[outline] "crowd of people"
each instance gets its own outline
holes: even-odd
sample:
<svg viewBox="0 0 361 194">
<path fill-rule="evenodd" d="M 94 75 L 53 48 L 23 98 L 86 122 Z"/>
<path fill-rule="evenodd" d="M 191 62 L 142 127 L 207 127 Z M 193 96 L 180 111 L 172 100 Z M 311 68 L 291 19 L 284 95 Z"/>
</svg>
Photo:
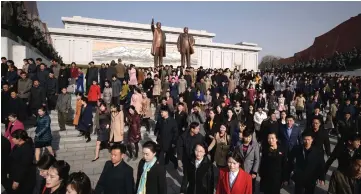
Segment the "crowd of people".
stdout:
<svg viewBox="0 0 361 194">
<path fill-rule="evenodd" d="M 266 194 L 279 194 L 282 187 L 294 183 L 294 193 L 314 193 L 316 186 L 325 184 L 326 173 L 334 161 L 338 159 L 338 166 L 331 176 L 328 192 L 334 194 L 356 194 L 361 192 L 361 99 L 360 95 L 361 78 L 353 76 L 331 75 L 309 72 L 258 72 L 244 70 L 189 68 L 166 66 L 155 68 L 138 68 L 133 65 L 126 66 L 121 59 L 96 67 L 92 61 L 87 69 L 80 69 L 74 62 L 69 67 L 54 60 L 49 68 L 40 59 L 24 59 L 23 69 L 17 69 L 14 62 L 3 57 L 1 66 L 2 82 L 2 121 L 6 129 L 2 137 L 2 184 L 8 194 L 15 193 L 87 194 L 93 192 L 97 194 L 167 194 L 166 167 L 171 161 L 174 169 L 183 169 L 180 193 L 212 194 L 237 193 L 251 194 L 256 192 L 256 178 L 260 176 L 260 191 Z M 92 190 L 88 176 L 81 172 L 69 174 L 70 168 L 66 161 L 56 160 L 56 154 L 52 148 L 51 117 L 51 111 L 57 111 L 60 131 L 65 131 L 69 119 L 87 142 L 91 142 L 91 133 L 98 134 L 93 162 L 99 159 L 99 150 L 109 149 L 111 160 L 107 161 L 97 183 Z M 142 152 L 137 171 L 136 180 L 133 179 L 133 169 L 124 159 L 138 160 L 141 139 L 146 139 L 140 130 L 143 124 L 147 133 L 156 135 L 156 141 L 146 141 L 142 146 Z M 32 117 L 36 117 L 34 139 L 28 136 L 23 123 Z M 331 152 L 330 138 L 337 139 L 336 148 Z M 72 103 L 76 104 L 75 114 L 70 116 Z M 76 95 L 76 101 L 72 102 L 71 95 Z M 41 154 L 43 147 L 48 151 Z"/>
<path fill-rule="evenodd" d="M 328 58 L 324 57 L 319 59 L 313 59 L 306 61 L 297 61 L 293 64 L 285 64 L 280 67 L 277 67 L 277 70 L 284 72 L 290 71 L 295 72 L 304 71 L 317 73 L 318 72 L 344 71 L 349 70 L 357 69 L 361 68 L 361 50 L 355 47 L 351 51 L 347 52 L 340 52 L 336 51 L 333 56 Z"/>
</svg>

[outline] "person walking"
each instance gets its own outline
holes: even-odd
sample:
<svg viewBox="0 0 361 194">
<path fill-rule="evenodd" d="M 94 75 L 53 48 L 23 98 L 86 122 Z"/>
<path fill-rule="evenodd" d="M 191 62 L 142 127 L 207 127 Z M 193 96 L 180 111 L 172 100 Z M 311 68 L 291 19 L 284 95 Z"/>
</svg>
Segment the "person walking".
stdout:
<svg viewBox="0 0 361 194">
<path fill-rule="evenodd" d="M 110 136 L 109 141 L 112 143 L 123 143 L 124 137 L 124 127 L 125 123 L 124 118 L 124 112 L 121 110 L 120 109 L 119 105 L 112 104 L 110 109 L 111 113 L 111 119 L 110 132 Z"/>
<path fill-rule="evenodd" d="M 141 120 L 140 116 L 136 110 L 134 106 L 130 106 L 129 108 L 128 121 L 129 125 L 128 138 L 128 146 L 129 157 L 132 158 L 133 158 L 133 148 L 132 144 L 134 144 L 135 152 L 134 156 L 136 160 L 138 158 L 139 146 L 139 142 L 141 139 L 141 131 L 140 133 L 141 123 L 140 125 Z"/>
<path fill-rule="evenodd" d="M 148 141 L 143 144 L 143 158 L 139 162 L 137 174 L 136 187 L 136 194 L 141 194 L 145 193 L 150 194 L 167 194 L 167 185 L 165 167 L 160 164 L 158 156 L 160 150 L 159 145 L 152 141 Z"/>
<path fill-rule="evenodd" d="M 35 135 L 34 139 L 35 145 L 35 160 L 39 162 L 40 157 L 41 149 L 45 147 L 48 151 L 50 154 L 54 156 L 54 152 L 52 148 L 52 135 L 50 126 L 51 122 L 51 118 L 50 117 L 46 111 L 45 107 L 40 107 L 38 110 L 38 117 L 36 123 Z"/>
<path fill-rule="evenodd" d="M 88 104 L 88 100 L 86 97 L 82 97 L 81 101 L 82 103 L 82 111 L 80 116 L 78 126 L 78 130 L 80 131 L 80 135 L 79 133 L 78 137 L 83 136 L 87 139 L 86 142 L 87 143 L 91 141 L 90 132 L 91 129 L 93 124 L 93 116 L 92 111 L 93 113 L 93 107 Z"/>
<path fill-rule="evenodd" d="M 99 106 L 99 112 L 98 121 L 95 121 L 99 123 L 99 127 L 97 130 L 97 135 L 98 135 L 96 143 L 95 158 L 91 161 L 94 162 L 99 159 L 99 151 L 104 148 L 107 148 L 108 146 L 109 139 L 110 119 L 110 113 L 108 109 L 107 111 L 107 107 L 105 103 L 103 102 L 101 102 Z"/>
<path fill-rule="evenodd" d="M 65 87 L 61 89 L 61 93 L 58 97 L 55 109 L 58 111 L 58 119 L 60 130 L 60 131 L 64 131 L 66 130 L 65 125 L 66 124 L 69 112 L 71 109 L 71 97 L 67 92 L 67 87 L 66 89 Z"/>
</svg>

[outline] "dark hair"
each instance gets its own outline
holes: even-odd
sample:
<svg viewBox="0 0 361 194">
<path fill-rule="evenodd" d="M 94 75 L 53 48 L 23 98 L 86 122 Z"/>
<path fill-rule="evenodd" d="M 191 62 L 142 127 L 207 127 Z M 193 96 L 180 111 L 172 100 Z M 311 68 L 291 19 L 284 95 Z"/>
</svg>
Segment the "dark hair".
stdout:
<svg viewBox="0 0 361 194">
<path fill-rule="evenodd" d="M 278 140 L 278 136 L 276 132 L 275 131 L 271 131 L 266 135 L 269 136 L 271 134 L 275 135 L 275 136 Z"/>
<path fill-rule="evenodd" d="M 248 130 L 244 130 L 242 133 L 243 137 L 247 137 L 253 135 L 253 131 Z"/>
<path fill-rule="evenodd" d="M 184 106 L 184 103 L 180 102 L 179 101 L 178 105 Z"/>
<path fill-rule="evenodd" d="M 112 74 L 112 78 L 117 78 L 117 75 L 116 74 Z M 115 63 L 115 62 L 114 61 L 114 63 Z"/>
<path fill-rule="evenodd" d="M 203 147 L 203 148 L 205 151 L 205 158 L 207 156 L 208 152 L 208 145 L 204 142 L 200 143 L 196 143 L 193 148 L 194 151 L 198 145 L 199 146 Z"/>
<path fill-rule="evenodd" d="M 67 182 L 67 185 L 70 185 L 72 189 L 74 189 L 77 193 L 78 194 L 90 194 L 92 189 L 91 186 L 91 182 L 88 176 L 83 172 L 73 172 L 72 175 L 71 173 Z"/>
<path fill-rule="evenodd" d="M 4 57 L 1 57 L 1 60 L 6 60 L 8 58 Z"/>
<path fill-rule="evenodd" d="M 36 58 L 36 61 L 42 62 L 42 59 L 40 58 Z"/>
<path fill-rule="evenodd" d="M 7 60 L 7 63 L 10 63 L 10 65 L 14 65 L 14 61 L 12 60 Z"/>
<path fill-rule="evenodd" d="M 197 102 L 195 102 L 192 107 L 194 108 L 195 107 L 200 107 L 200 104 Z"/>
<path fill-rule="evenodd" d="M 83 97 L 83 93 L 81 92 L 76 92 L 75 94 L 76 96 L 80 96 Z"/>
<path fill-rule="evenodd" d="M 7 116 L 10 117 L 17 118 L 17 114 L 13 113 L 11 113 Z"/>
<path fill-rule="evenodd" d="M 88 99 L 86 97 L 82 96 L 81 100 L 86 103 L 88 103 Z"/>
<path fill-rule="evenodd" d="M 227 161 L 229 158 L 233 158 L 236 162 L 240 163 L 240 168 L 244 169 L 242 168 L 244 168 L 243 166 L 244 162 L 239 152 L 240 151 L 234 151 L 236 152 L 232 152 L 228 153 L 227 157 Z"/>
<path fill-rule="evenodd" d="M 38 108 L 38 110 L 42 110 L 42 111 L 46 112 L 46 107 L 44 106 L 42 106 Z"/>
<path fill-rule="evenodd" d="M 28 61 L 31 61 L 34 65 L 35 62 L 33 58 L 29 58 Z"/>
<path fill-rule="evenodd" d="M 55 157 L 53 155 L 49 154 L 45 153 L 47 154 L 43 154 L 39 160 L 36 165 L 39 169 L 48 170 L 56 161 Z"/>
<path fill-rule="evenodd" d="M 26 142 L 32 142 L 32 140 L 28 135 L 28 133 L 24 130 L 17 130 L 13 132 L 12 132 L 11 136 L 16 139 L 20 139 Z"/>
<path fill-rule="evenodd" d="M 129 105 L 129 109 L 133 109 L 135 115 L 139 113 L 137 111 L 135 107 L 136 106 L 131 105 L 130 107 Z"/>
<path fill-rule="evenodd" d="M 309 136 L 313 138 L 314 138 L 314 135 L 312 131 L 307 130 L 302 133 L 302 138 Z"/>
<path fill-rule="evenodd" d="M 64 188 L 66 184 L 66 180 L 67 181 L 69 176 L 70 166 L 67 162 L 63 160 L 58 160 L 60 161 L 55 161 L 54 164 L 49 168 L 55 168 L 58 173 L 59 179 L 62 180 L 60 186 L 62 188 Z"/>
<path fill-rule="evenodd" d="M 291 119 L 295 120 L 294 116 L 290 115 L 288 115 L 287 114 L 286 119 Z"/>
<path fill-rule="evenodd" d="M 159 144 L 158 144 L 153 141 L 148 141 L 143 144 L 143 148 L 147 148 L 150 149 L 151 152 L 154 153 L 158 154 L 160 152 L 160 148 Z"/>
<path fill-rule="evenodd" d="M 126 153 L 126 146 L 124 144 L 116 143 L 112 145 L 109 150 L 112 151 L 113 150 L 117 150 L 115 149 L 120 150 L 121 153 L 124 154 Z"/>
<path fill-rule="evenodd" d="M 353 141 L 351 142 L 361 140 L 361 136 L 355 133 L 354 134 L 350 134 L 347 138 L 348 141 Z"/>
<path fill-rule="evenodd" d="M 115 107 L 118 112 L 122 111 L 120 110 L 120 106 L 117 104 L 112 104 L 110 105 L 111 109 L 113 107 Z"/>
<path fill-rule="evenodd" d="M 192 122 L 189 126 L 190 129 L 193 129 L 199 126 L 200 124 L 197 122 Z"/>
<path fill-rule="evenodd" d="M 168 107 L 169 106 L 162 105 L 164 106 L 161 106 L 160 110 L 161 112 L 164 111 L 169 112 L 170 111 Z"/>
</svg>

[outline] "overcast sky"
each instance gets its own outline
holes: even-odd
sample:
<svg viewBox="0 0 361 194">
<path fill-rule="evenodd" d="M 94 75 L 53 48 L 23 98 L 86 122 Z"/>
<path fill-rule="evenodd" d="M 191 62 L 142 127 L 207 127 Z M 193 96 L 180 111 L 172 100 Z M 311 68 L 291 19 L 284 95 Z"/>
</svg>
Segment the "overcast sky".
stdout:
<svg viewBox="0 0 361 194">
<path fill-rule="evenodd" d="M 182 27 L 187 26 L 192 29 L 200 30 L 204 30 L 217 34 L 213 41 L 214 42 L 234 44 L 240 42 L 249 42 L 257 44 L 264 49 L 260 54 L 260 61 L 262 56 L 269 54 L 284 57 L 293 56 L 294 53 L 302 50 L 312 45 L 314 38 L 321 35 L 346 20 L 361 13 L 361 2 L 65 2 L 51 2 L 39 1 L 38 7 L 41 20 L 47 23 L 49 27 L 54 27 L 63 28 L 61 17 L 67 17 L 78 16 L 132 22 L 149 24 L 153 15 L 156 21 L 161 21 L 163 26 L 178 27 Z"/>
</svg>

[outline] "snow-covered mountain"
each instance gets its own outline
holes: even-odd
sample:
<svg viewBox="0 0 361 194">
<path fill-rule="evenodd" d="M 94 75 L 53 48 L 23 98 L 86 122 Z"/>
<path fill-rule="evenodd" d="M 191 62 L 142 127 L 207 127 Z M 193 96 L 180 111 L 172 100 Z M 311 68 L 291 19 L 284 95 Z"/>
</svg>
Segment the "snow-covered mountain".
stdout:
<svg viewBox="0 0 361 194">
<path fill-rule="evenodd" d="M 151 54 L 151 49 L 149 48 L 132 48 L 121 46 L 117 47 L 93 52 L 93 60 L 97 63 L 108 63 L 112 60 L 116 60 L 116 59 L 120 58 L 128 64 L 132 63 L 133 64 L 141 66 L 152 66 L 154 61 L 154 59 L 152 55 Z M 163 60 L 164 64 L 173 65 L 179 65 L 181 61 L 180 62 L 181 57 L 179 53 L 177 52 L 168 52 L 167 51 L 166 56 Z M 192 59 L 193 63 L 194 59 Z"/>
</svg>

